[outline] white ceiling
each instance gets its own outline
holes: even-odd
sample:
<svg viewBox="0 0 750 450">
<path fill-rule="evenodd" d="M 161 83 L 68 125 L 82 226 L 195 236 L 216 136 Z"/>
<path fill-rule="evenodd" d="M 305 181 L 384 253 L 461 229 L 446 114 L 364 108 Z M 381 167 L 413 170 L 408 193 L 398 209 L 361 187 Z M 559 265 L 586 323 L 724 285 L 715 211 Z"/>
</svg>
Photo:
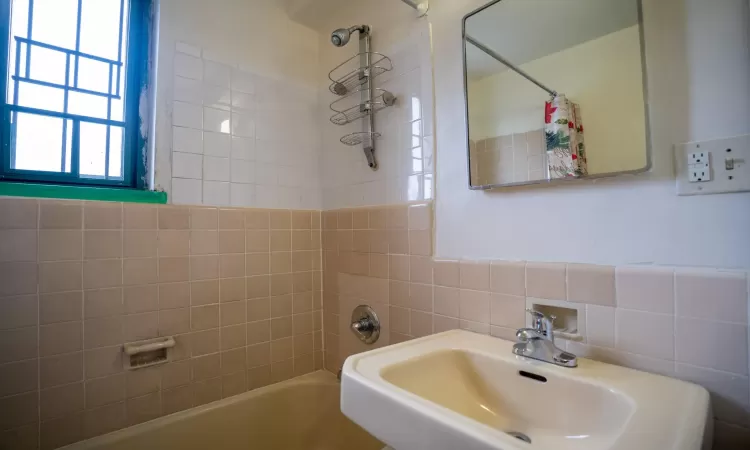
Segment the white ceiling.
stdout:
<svg viewBox="0 0 750 450">
<path fill-rule="evenodd" d="M 638 23 L 638 13 L 637 0 L 503 0 L 471 16 L 466 22 L 466 33 L 492 49 L 517 66 L 542 57 L 634 25 Z M 508 69 L 504 66 L 472 45 L 467 43 L 467 68 L 469 79 L 478 79 Z"/>
</svg>

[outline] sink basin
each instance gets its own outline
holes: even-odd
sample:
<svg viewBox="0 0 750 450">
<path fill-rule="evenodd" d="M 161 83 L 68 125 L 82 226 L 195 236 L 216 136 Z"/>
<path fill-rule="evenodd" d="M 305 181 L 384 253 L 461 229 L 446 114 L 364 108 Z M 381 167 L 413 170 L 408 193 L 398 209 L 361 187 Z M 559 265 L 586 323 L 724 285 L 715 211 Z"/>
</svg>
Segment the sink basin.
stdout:
<svg viewBox="0 0 750 450">
<path fill-rule="evenodd" d="M 595 450 L 612 449 L 708 449 L 710 440 L 710 405 L 707 391 L 698 385 L 580 358 L 578 368 L 564 368 L 514 355 L 511 342 L 460 330 L 455 330 L 352 356 L 346 360 L 342 374 L 341 408 L 344 414 L 382 441 L 398 450 L 515 449 Z"/>
</svg>

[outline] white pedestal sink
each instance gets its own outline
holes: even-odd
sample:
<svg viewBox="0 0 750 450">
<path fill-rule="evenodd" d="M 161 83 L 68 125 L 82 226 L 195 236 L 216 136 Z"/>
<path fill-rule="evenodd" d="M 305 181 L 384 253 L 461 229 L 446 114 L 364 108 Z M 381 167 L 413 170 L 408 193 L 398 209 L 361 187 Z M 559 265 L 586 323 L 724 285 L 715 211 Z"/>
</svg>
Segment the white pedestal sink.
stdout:
<svg viewBox="0 0 750 450">
<path fill-rule="evenodd" d="M 511 342 L 460 330 L 455 330 L 348 357 L 343 367 L 341 405 L 344 414 L 382 441 L 399 450 L 504 450 L 523 449 L 586 450 L 709 449 L 711 440 L 711 415 L 708 391 L 699 386 L 669 378 L 579 358 L 578 368 L 566 368 L 513 355 Z"/>
</svg>

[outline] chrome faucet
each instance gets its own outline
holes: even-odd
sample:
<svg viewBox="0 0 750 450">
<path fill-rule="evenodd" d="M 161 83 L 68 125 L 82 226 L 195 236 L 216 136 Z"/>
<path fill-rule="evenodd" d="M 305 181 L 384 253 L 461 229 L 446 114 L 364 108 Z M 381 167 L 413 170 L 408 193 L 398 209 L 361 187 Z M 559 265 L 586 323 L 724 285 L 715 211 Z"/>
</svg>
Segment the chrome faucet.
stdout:
<svg viewBox="0 0 750 450">
<path fill-rule="evenodd" d="M 527 309 L 527 311 L 532 317 L 532 328 L 523 328 L 518 330 L 516 334 L 518 341 L 513 347 L 513 353 L 517 355 L 546 362 L 565 367 L 577 367 L 577 357 L 570 353 L 562 350 L 557 347 L 554 342 L 553 323 L 556 317 L 552 315 L 549 318 L 542 313 L 534 310 Z"/>
</svg>

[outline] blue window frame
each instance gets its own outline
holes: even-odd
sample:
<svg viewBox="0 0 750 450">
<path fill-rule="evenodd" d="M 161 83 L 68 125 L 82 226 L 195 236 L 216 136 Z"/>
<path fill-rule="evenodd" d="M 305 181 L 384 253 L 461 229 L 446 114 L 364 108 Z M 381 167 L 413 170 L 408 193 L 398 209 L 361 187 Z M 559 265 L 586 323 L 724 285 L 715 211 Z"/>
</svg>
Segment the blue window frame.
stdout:
<svg viewBox="0 0 750 450">
<path fill-rule="evenodd" d="M 0 98 L 2 102 L 2 122 L 0 126 L 0 180 L 136 188 L 145 188 L 145 140 L 141 133 L 140 98 L 147 84 L 151 0 L 0 0 Z"/>
</svg>

